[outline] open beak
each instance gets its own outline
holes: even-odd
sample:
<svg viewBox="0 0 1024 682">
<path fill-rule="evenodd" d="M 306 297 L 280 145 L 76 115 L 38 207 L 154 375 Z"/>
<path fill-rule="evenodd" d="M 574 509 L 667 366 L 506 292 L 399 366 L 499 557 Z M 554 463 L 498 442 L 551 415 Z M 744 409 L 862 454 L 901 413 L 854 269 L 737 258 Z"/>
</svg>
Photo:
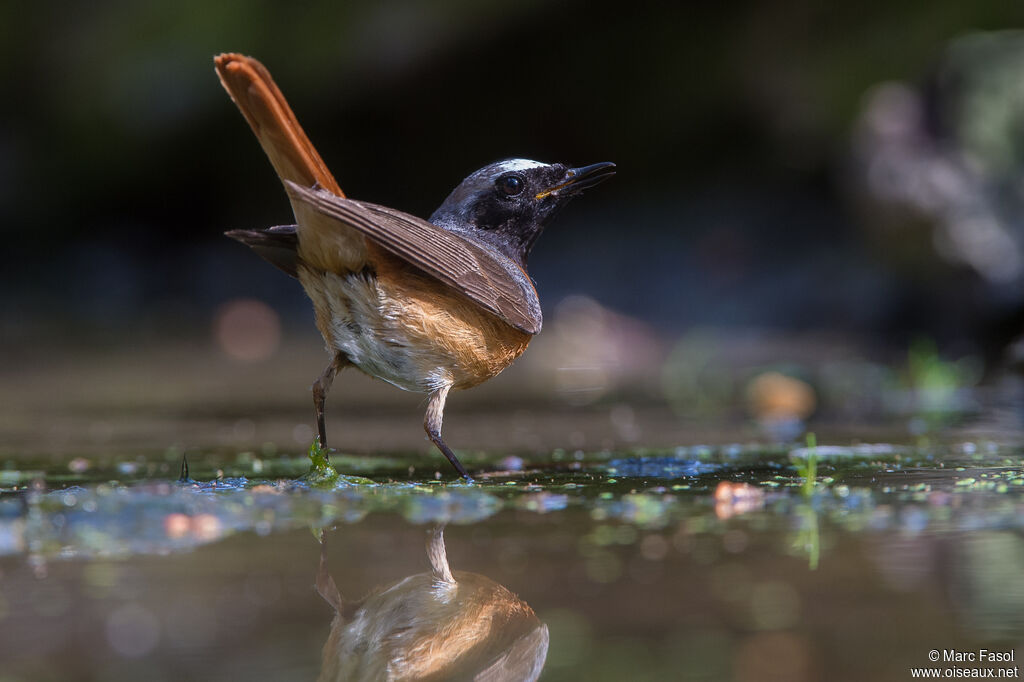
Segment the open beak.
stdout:
<svg viewBox="0 0 1024 682">
<path fill-rule="evenodd" d="M 615 174 L 615 164 L 610 162 L 602 162 L 579 168 L 569 169 L 562 182 L 535 195 L 535 199 L 542 199 L 549 196 L 557 196 L 570 193 L 575 194 L 587 188 L 597 185 Z"/>
</svg>

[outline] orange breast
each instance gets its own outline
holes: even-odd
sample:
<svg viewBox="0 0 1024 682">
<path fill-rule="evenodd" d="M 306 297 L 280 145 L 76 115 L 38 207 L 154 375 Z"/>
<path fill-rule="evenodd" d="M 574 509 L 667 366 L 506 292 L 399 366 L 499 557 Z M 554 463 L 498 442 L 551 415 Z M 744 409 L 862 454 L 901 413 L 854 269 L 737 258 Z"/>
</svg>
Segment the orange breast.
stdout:
<svg viewBox="0 0 1024 682">
<path fill-rule="evenodd" d="M 524 352 L 532 336 L 509 325 L 450 288 L 395 257 L 378 250 L 367 258 L 374 266 L 359 273 L 337 274 L 307 267 L 300 267 L 300 280 L 313 302 L 318 326 L 331 352 L 341 352 L 354 364 L 366 373 L 410 391 L 431 392 L 445 385 L 458 389 L 472 387 L 498 374 Z"/>
<path fill-rule="evenodd" d="M 472 387 L 498 374 L 524 352 L 533 336 L 513 327 L 481 308 L 464 296 L 394 257 L 374 254 L 378 286 L 388 306 L 394 306 L 398 325 L 402 327 L 412 345 L 432 350 L 424 353 L 421 371 L 430 372 L 439 358 L 447 358 L 452 371 L 453 389 Z"/>
</svg>

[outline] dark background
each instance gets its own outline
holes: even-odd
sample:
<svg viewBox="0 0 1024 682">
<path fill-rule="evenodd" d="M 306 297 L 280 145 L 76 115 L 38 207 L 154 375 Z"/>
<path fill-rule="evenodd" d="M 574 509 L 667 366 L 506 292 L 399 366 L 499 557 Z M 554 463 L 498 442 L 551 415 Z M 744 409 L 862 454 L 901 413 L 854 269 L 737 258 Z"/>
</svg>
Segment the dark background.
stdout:
<svg viewBox="0 0 1024 682">
<path fill-rule="evenodd" d="M 427 216 L 462 177 L 484 164 L 510 155 L 580 164 L 614 160 L 620 174 L 566 210 L 541 239 L 530 264 L 547 312 L 568 294 L 582 293 L 669 336 L 697 327 L 835 332 L 870 347 L 899 349 L 923 334 L 951 354 L 982 353 L 997 361 L 1019 330 L 1024 278 L 1010 267 L 995 278 L 936 238 L 948 215 L 905 198 L 879 197 L 866 180 L 871 157 L 887 145 L 860 144 L 866 109 L 882 83 L 920 99 L 920 117 L 898 129 L 927 163 L 952 158 L 955 171 L 981 177 L 974 197 L 998 216 L 1009 244 L 1021 248 L 1022 78 L 987 82 L 986 74 L 1016 74 L 1024 38 L 1008 31 L 1024 19 L 1024 6 L 1017 2 L 940 0 L 836 5 L 788 0 L 695 6 L 649 2 L 190 2 L 6 3 L 0 11 L 0 73 L 5 103 L 0 112 L 0 319 L 7 344 L 76 343 L 204 332 L 216 307 L 238 296 L 262 299 L 281 315 L 286 329 L 307 329 L 312 315 L 298 286 L 222 235 L 223 230 L 291 222 L 288 204 L 262 151 L 213 74 L 212 55 L 232 50 L 256 56 L 268 67 L 346 193 Z"/>
</svg>

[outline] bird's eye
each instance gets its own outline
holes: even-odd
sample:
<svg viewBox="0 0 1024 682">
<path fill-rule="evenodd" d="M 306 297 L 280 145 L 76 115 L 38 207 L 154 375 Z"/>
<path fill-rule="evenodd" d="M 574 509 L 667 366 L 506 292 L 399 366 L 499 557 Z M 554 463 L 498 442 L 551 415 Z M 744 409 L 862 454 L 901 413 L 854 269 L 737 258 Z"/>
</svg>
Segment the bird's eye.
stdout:
<svg viewBox="0 0 1024 682">
<path fill-rule="evenodd" d="M 520 175 L 507 175 L 500 178 L 496 181 L 496 188 L 499 193 L 508 197 L 515 196 L 523 192 L 525 188 L 525 181 Z"/>
</svg>

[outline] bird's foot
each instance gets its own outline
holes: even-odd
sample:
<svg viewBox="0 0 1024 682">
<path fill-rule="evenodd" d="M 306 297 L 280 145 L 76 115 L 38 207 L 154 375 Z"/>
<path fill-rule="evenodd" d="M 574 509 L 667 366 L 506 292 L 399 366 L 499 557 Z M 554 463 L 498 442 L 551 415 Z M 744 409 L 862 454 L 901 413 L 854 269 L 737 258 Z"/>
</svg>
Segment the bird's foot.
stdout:
<svg viewBox="0 0 1024 682">
<path fill-rule="evenodd" d="M 339 475 L 337 470 L 330 464 L 329 457 L 329 450 L 321 446 L 319 435 L 314 439 L 309 449 L 308 454 L 311 461 L 311 465 L 310 470 L 306 477 L 309 482 L 318 485 L 331 483 L 337 479 Z"/>
</svg>

